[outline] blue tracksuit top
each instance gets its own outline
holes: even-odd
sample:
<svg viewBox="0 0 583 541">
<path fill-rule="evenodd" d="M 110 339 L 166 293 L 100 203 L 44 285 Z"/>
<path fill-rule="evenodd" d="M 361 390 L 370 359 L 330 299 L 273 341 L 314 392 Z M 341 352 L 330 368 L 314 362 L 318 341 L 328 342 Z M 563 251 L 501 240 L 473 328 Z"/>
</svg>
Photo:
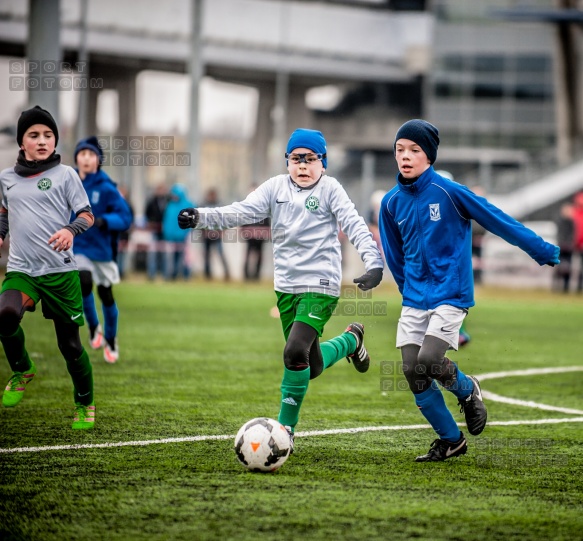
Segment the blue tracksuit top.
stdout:
<svg viewBox="0 0 583 541">
<path fill-rule="evenodd" d="M 471 252 L 471 218 L 489 231 L 523 250 L 542 266 L 552 260 L 555 246 L 545 241 L 531 230 L 461 184 L 441 177 L 431 166 L 413 184 L 404 185 L 400 173 L 397 177 L 397 185 L 383 197 L 379 217 L 379 226 L 382 245 L 387 264 L 403 297 L 402 305 L 424 310 L 432 309 L 444 304 L 466 309 L 474 305 L 474 289 Z"/>
<path fill-rule="evenodd" d="M 94 218 L 103 218 L 107 224 L 107 229 L 100 229 L 95 225 L 74 239 L 73 250 L 75 254 L 82 254 L 94 261 L 111 261 L 113 257 L 112 243 L 114 240 L 113 236 L 117 233 L 129 229 L 132 223 L 132 214 L 130 208 L 112 180 L 105 172 L 100 169 L 95 173 L 87 175 L 83 181 L 83 185 L 87 193 Z"/>
</svg>

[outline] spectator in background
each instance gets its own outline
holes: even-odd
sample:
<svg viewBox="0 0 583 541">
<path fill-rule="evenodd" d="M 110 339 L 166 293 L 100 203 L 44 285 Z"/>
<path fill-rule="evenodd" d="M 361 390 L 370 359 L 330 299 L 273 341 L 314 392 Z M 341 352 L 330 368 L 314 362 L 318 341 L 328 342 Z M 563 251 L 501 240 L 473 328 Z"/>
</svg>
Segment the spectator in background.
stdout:
<svg viewBox="0 0 583 541">
<path fill-rule="evenodd" d="M 212 251 L 216 250 L 219 256 L 223 266 L 225 282 L 230 280 L 230 274 L 228 265 L 223 248 L 222 232 L 215 230 L 208 230 L 203 230 L 204 248 L 204 273 L 207 280 L 212 279 L 212 272 L 211 265 Z M 218 194 L 216 189 L 212 188 L 206 192 L 205 200 L 203 206 L 209 208 L 214 208 L 220 206 L 218 200 Z"/>
<path fill-rule="evenodd" d="M 181 229 L 178 225 L 176 217 L 181 209 L 187 207 L 197 207 L 188 197 L 186 186 L 179 184 L 174 184 L 170 191 L 170 198 L 166 206 L 163 217 L 162 226 L 162 237 L 165 242 L 170 248 L 165 266 L 165 280 L 176 280 L 180 273 L 185 280 L 190 277 L 190 269 L 185 257 L 189 235 L 187 230 Z"/>
<path fill-rule="evenodd" d="M 162 224 L 164 213 L 170 197 L 167 187 L 163 184 L 159 184 L 151 198 L 147 201 L 145 213 L 148 229 L 152 235 L 152 242 L 148 251 L 147 260 L 147 275 L 150 280 L 154 280 L 159 273 L 165 275 L 165 253 L 162 235 Z"/>
<path fill-rule="evenodd" d="M 260 279 L 263 256 L 262 252 L 265 241 L 270 238 L 270 221 L 269 216 L 253 224 L 243 226 L 241 229 L 243 238 L 247 244 L 247 248 L 244 267 L 244 276 L 246 281 L 257 281 Z M 251 192 L 255 190 L 257 186 L 253 184 Z"/>
<path fill-rule="evenodd" d="M 557 291 L 568 292 L 570 288 L 570 282 L 572 271 L 572 258 L 574 247 L 575 236 L 574 225 L 574 205 L 567 203 L 561 206 L 559 216 L 556 221 L 557 229 L 557 242 L 561 251 L 561 261 L 559 265 L 554 268 L 555 272 L 553 277 L 554 287 Z"/>
<path fill-rule="evenodd" d="M 578 192 L 574 198 L 573 218 L 574 224 L 574 234 L 575 238 L 574 245 L 574 252 L 579 256 L 580 266 L 577 284 L 577 292 L 580 293 L 583 291 L 583 192 Z"/>
</svg>

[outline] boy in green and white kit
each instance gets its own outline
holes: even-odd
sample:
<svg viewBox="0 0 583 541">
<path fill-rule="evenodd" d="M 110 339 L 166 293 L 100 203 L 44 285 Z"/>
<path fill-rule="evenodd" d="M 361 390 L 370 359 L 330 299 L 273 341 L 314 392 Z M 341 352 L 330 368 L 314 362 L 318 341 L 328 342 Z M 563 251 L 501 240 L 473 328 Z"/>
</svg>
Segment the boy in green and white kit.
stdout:
<svg viewBox="0 0 583 541">
<path fill-rule="evenodd" d="M 93 378 L 90 360 L 80 341 L 79 326 L 84 324 L 81 290 L 79 276 L 71 248 L 74 236 L 86 230 L 93 225 L 94 220 L 86 193 L 79 177 L 73 168 L 60 164 L 60 156 L 54 151 L 58 140 L 58 127 L 48 111 L 37 106 L 21 113 L 17 128 L 17 140 L 20 150 L 16 166 L 0 172 L 0 187 L 3 195 L 0 210 L 0 248 L 10 230 L 10 245 L 6 274 L 0 295 L 0 340 L 13 373 L 1 399 L 5 407 L 14 407 L 21 401 L 26 387 L 36 375 L 36 367 L 26 350 L 24 333 L 20 323 L 25 311 L 34 311 L 37 303 L 42 300 L 43 317 L 53 320 L 59 348 L 65 360 L 73 382 L 75 409 L 72 429 L 91 429 L 94 425 Z M 71 212 L 77 216 L 70 224 Z"/>
<path fill-rule="evenodd" d="M 292 438 L 309 382 L 342 358 L 347 357 L 359 372 L 367 372 L 371 359 L 364 346 L 364 326 L 359 323 L 351 323 L 343 334 L 320 344 L 319 339 L 338 302 L 341 289 L 341 250 L 338 236 L 340 228 L 360 254 L 367 272 L 354 280 L 363 291 L 377 286 L 382 278 L 383 263 L 381 255 L 364 220 L 359 214 L 341 184 L 334 178 L 324 174 L 327 166 L 326 142 L 320 131 L 299 129 L 290 136 L 285 155 L 289 174 L 278 175 L 264 182 L 243 201 L 216 208 L 190 208 L 181 210 L 178 217 L 179 227 L 220 230 L 255 223 L 266 218 L 271 218 L 274 259 L 274 283 L 280 317 L 286 343 L 283 354 L 284 372 L 281 388 L 281 407 L 278 419 L 288 430 Z"/>
</svg>

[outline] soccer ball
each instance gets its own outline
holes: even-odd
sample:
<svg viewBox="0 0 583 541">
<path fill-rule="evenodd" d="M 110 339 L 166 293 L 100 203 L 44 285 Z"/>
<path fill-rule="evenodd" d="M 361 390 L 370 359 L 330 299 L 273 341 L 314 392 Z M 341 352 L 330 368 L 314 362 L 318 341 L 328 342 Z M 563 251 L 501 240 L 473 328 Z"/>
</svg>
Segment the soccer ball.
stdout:
<svg viewBox="0 0 583 541">
<path fill-rule="evenodd" d="M 275 420 L 268 418 L 263 417 L 250 420 L 242 426 L 235 437 L 234 448 L 236 455 L 241 464 L 251 471 L 258 472 L 272 472 L 281 467 L 290 455 L 291 447 L 290 435 L 282 424 Z"/>
</svg>

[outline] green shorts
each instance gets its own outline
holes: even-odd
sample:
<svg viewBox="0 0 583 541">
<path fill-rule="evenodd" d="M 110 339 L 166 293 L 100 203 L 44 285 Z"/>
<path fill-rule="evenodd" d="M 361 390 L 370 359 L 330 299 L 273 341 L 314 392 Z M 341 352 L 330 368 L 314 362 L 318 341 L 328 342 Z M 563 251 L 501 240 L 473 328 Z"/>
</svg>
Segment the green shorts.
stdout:
<svg viewBox="0 0 583 541">
<path fill-rule="evenodd" d="M 42 312 L 44 317 L 48 319 L 59 319 L 76 323 L 79 327 L 84 325 L 82 296 L 79 275 L 77 270 L 65 272 L 48 274 L 36 277 L 32 277 L 24 273 L 15 271 L 7 272 L 2 285 L 2 292 L 9 290 L 18 290 L 32 298 L 35 304 L 42 300 Z"/>
<path fill-rule="evenodd" d="M 277 299 L 277 306 L 279 313 L 285 339 L 287 340 L 292 326 L 295 321 L 300 321 L 309 325 L 315 329 L 321 338 L 326 323 L 328 322 L 340 298 L 318 293 L 308 293 L 296 294 L 284 293 L 276 291 Z"/>
</svg>

